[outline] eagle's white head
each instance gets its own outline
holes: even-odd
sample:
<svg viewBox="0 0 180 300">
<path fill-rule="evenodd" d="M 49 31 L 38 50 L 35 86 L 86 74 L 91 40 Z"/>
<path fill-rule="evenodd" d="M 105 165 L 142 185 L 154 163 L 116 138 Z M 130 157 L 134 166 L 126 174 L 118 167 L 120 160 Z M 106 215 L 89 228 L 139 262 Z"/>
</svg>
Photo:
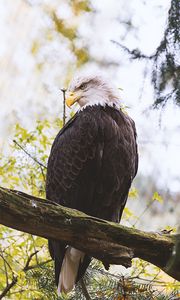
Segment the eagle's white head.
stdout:
<svg viewBox="0 0 180 300">
<path fill-rule="evenodd" d="M 69 86 L 68 91 L 68 95 L 66 100 L 66 104 L 70 107 L 71 106 L 76 102 L 80 105 L 81 108 L 85 108 L 87 106 L 100 105 L 104 106 L 107 105 L 112 106 L 119 107 L 120 105 L 119 99 L 115 92 L 115 88 L 114 90 L 110 85 L 107 80 L 106 80 L 101 76 L 90 75 L 88 76 L 78 76 L 73 79 Z"/>
</svg>

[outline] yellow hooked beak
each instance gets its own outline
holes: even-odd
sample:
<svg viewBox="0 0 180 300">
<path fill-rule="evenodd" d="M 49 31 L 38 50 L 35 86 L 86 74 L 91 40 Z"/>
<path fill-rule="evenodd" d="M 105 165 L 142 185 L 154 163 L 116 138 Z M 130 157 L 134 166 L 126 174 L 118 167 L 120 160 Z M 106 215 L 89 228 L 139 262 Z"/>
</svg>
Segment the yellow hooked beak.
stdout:
<svg viewBox="0 0 180 300">
<path fill-rule="evenodd" d="M 74 93 L 72 91 L 66 99 L 66 105 L 69 107 L 71 107 L 78 99 L 77 95 Z"/>
</svg>

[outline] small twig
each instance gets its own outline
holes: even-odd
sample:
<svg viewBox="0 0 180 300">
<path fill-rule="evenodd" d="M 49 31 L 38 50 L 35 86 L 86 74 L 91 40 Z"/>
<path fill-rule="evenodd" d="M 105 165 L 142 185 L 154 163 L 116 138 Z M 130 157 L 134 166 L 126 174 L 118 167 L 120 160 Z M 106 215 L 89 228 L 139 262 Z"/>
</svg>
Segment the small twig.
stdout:
<svg viewBox="0 0 180 300">
<path fill-rule="evenodd" d="M 65 125 L 66 121 L 66 102 L 65 104 L 66 97 L 65 96 L 66 90 L 67 89 L 63 88 L 61 90 L 63 94 L 63 127 Z"/>
<path fill-rule="evenodd" d="M 17 282 L 17 277 L 13 277 L 12 281 L 10 281 L 12 282 L 7 285 L 6 286 L 6 287 L 0 295 L 0 299 L 1 299 L 7 295 L 7 294 L 10 290 Z"/>
<path fill-rule="evenodd" d="M 27 154 L 30 158 L 36 162 L 39 166 L 47 169 L 47 166 L 46 166 L 40 162 L 34 157 L 25 149 L 15 140 L 12 141 L 15 143 L 22 151 L 23 149 L 23 152 Z"/>
<path fill-rule="evenodd" d="M 1 253 L 0 255 L 10 270 L 11 270 L 13 276 L 13 271 L 10 265 L 3 255 Z"/>
<path fill-rule="evenodd" d="M 87 288 L 83 279 L 84 278 L 81 278 L 80 282 L 82 290 L 82 291 L 86 299 L 87 300 L 91 300 L 91 296 L 90 298 Z"/>
<path fill-rule="evenodd" d="M 4 262 L 4 265 L 7 265 L 10 270 L 11 270 L 12 274 L 12 279 L 11 283 L 8 282 L 8 278 L 6 281 L 6 286 L 2 293 L 0 295 L 0 299 L 2 299 L 10 290 L 17 282 L 17 276 L 15 276 L 13 271 L 10 265 L 6 259 L 5 258 L 1 249 L 2 254 L 0 254 L 0 255 L 2 258 Z M 7 271 L 7 266 L 6 268 L 6 273 Z M 7 277 L 7 274 L 6 275 Z"/>
<path fill-rule="evenodd" d="M 111 42 L 115 44 L 121 48 L 130 55 L 132 59 L 151 59 L 155 57 L 156 55 L 156 53 L 149 56 L 144 54 L 137 49 L 130 50 L 129 48 L 114 40 L 111 40 Z"/>
<path fill-rule="evenodd" d="M 24 268 L 23 270 L 26 271 L 29 269 L 29 265 L 33 257 L 34 256 L 40 251 L 38 250 L 37 250 L 31 254 L 28 258 Z"/>
<path fill-rule="evenodd" d="M 133 226 L 135 226 L 146 212 L 151 206 L 154 202 L 152 201 L 150 201 L 146 206 L 144 210 L 142 212 L 137 218 L 138 219 L 134 222 Z"/>
<path fill-rule="evenodd" d="M 25 267 L 27 268 L 25 269 L 24 267 L 24 271 L 27 271 L 38 268 L 45 265 L 46 264 L 52 261 L 52 259 L 48 259 L 50 260 L 47 260 L 37 264 Z"/>
<path fill-rule="evenodd" d="M 36 264 L 40 263 L 39 262 L 38 260 L 38 256 L 37 253 L 41 250 L 37 251 L 34 238 L 32 234 L 31 236 L 33 243 L 34 250 L 36 259 Z"/>
<path fill-rule="evenodd" d="M 8 278 L 8 273 L 6 263 L 6 259 L 5 261 L 4 255 L 2 249 L 0 249 L 1 253 L 1 256 L 3 260 L 5 274 L 6 276 L 6 285 L 10 284 L 9 283 Z"/>
</svg>

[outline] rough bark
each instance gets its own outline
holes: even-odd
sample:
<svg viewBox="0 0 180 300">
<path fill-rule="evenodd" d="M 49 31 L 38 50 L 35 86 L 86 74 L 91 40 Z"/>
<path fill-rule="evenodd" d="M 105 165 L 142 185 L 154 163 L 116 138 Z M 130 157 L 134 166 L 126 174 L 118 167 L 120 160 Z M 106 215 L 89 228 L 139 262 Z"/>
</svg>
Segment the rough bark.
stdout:
<svg viewBox="0 0 180 300">
<path fill-rule="evenodd" d="M 180 269 L 176 263 L 174 268 L 167 267 L 172 258 L 177 242 L 180 238 L 180 235 L 161 235 L 151 232 L 146 232 L 124 226 L 89 216 L 76 210 L 66 208 L 50 201 L 34 197 L 18 191 L 14 191 L 0 188 L 0 224 L 22 231 L 47 238 L 62 240 L 73 246 L 102 261 L 105 265 L 112 264 L 121 264 L 127 267 L 131 265 L 131 258 L 138 257 L 156 265 L 166 272 L 175 279 L 180 280 Z"/>
</svg>

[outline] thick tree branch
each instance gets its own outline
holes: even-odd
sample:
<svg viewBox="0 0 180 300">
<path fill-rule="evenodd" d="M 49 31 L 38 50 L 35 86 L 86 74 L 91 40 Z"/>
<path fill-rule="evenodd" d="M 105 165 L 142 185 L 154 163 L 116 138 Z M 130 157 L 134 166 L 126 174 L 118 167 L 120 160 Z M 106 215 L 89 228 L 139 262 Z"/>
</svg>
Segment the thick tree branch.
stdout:
<svg viewBox="0 0 180 300">
<path fill-rule="evenodd" d="M 180 238 L 180 235 L 160 235 L 155 233 L 142 231 L 120 225 L 89 216 L 79 211 L 63 207 L 48 200 L 38 198 L 16 191 L 0 188 L 0 223 L 9 227 L 43 237 L 62 240 L 75 247 L 100 260 L 106 265 L 111 264 L 121 264 L 127 267 L 131 265 L 131 259 L 135 257 L 141 258 L 156 265 L 176 279 L 180 281 L 180 269 L 178 265 L 174 271 L 167 266 L 174 250 L 175 245 Z"/>
</svg>

